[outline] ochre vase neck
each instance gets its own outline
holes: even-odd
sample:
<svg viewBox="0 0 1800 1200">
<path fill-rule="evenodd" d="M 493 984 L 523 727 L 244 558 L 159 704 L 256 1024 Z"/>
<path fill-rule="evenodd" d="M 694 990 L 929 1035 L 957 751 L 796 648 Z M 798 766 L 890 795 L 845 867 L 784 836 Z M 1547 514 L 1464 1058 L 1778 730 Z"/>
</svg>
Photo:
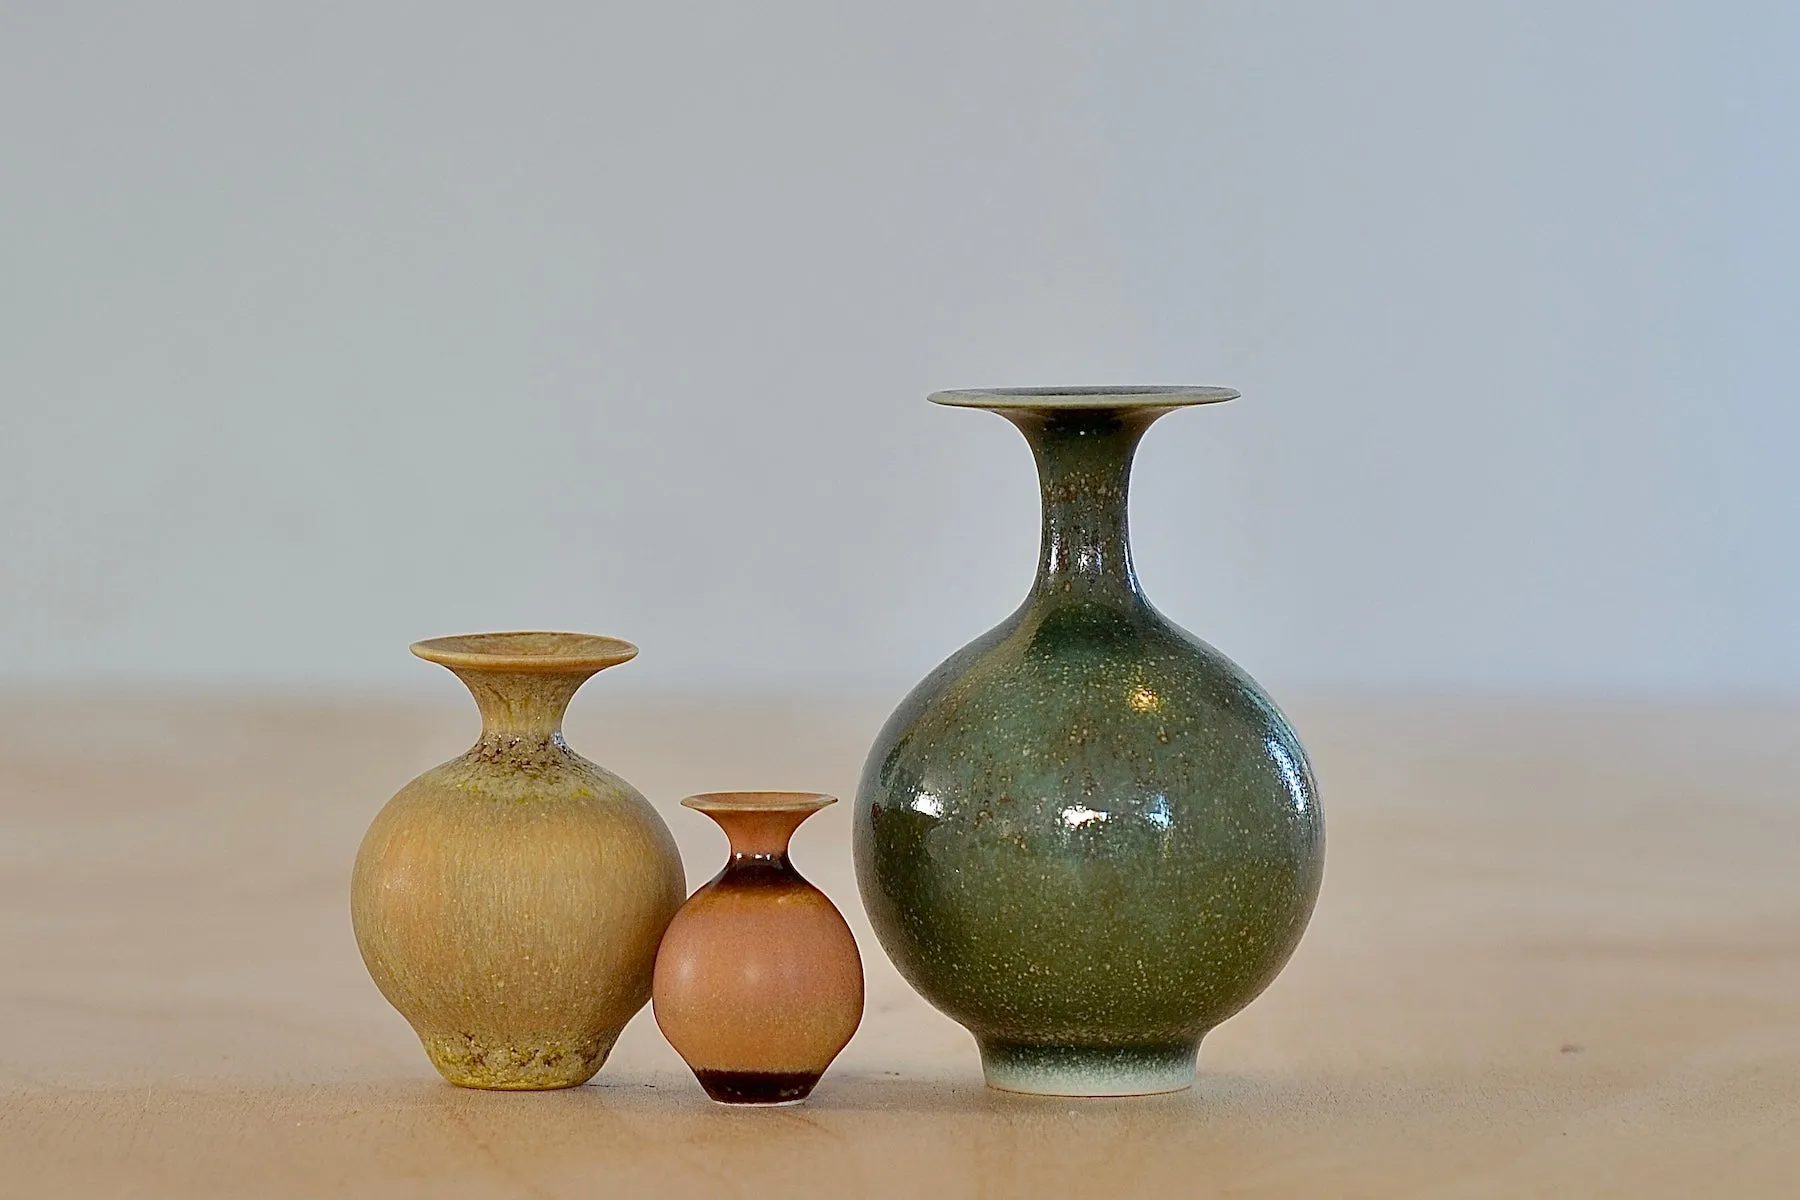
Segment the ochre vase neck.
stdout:
<svg viewBox="0 0 1800 1200">
<path fill-rule="evenodd" d="M 564 715 L 575 693 L 596 671 L 550 672 L 528 672 L 455 668 L 455 672 L 471 692 L 481 714 L 483 740 L 496 739 L 511 741 L 547 741 L 560 737 Z"/>
<path fill-rule="evenodd" d="M 1083 410 L 1031 411 L 1005 414 L 1023 431 L 1037 460 L 1042 504 L 1042 535 L 1035 594 L 1046 599 L 1064 597 L 1080 601 L 1142 602 L 1132 562 L 1128 526 L 1128 495 L 1132 461 L 1141 435 L 1162 412 Z"/>
</svg>

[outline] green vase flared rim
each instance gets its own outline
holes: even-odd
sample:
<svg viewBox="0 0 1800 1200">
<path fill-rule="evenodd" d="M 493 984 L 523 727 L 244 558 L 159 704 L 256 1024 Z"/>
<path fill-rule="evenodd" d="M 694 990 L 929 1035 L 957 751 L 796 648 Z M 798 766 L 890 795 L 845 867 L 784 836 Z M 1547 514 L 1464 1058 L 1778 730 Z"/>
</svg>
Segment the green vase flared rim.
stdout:
<svg viewBox="0 0 1800 1200">
<path fill-rule="evenodd" d="M 931 393 L 927 400 L 938 405 L 1003 411 L 1018 410 L 1169 409 L 1229 401 L 1242 395 L 1237 390 L 1225 387 L 1153 385 L 1149 386 L 1082 386 L 944 390 Z"/>
</svg>

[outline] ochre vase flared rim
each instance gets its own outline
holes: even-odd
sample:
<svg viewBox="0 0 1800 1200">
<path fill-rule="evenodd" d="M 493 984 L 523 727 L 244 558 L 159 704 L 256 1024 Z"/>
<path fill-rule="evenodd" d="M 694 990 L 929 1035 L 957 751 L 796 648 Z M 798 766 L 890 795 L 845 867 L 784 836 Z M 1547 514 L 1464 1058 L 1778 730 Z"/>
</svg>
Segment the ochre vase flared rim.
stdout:
<svg viewBox="0 0 1800 1200">
<path fill-rule="evenodd" d="M 837 802 L 837 797 L 821 793 L 782 791 L 725 791 L 696 794 L 685 798 L 680 802 L 682 806 L 704 813 L 760 812 L 767 813 L 808 813 L 817 811 Z"/>
<path fill-rule="evenodd" d="M 514 631 L 437 637 L 416 642 L 409 647 L 416 657 L 454 669 L 464 669 L 544 674 L 580 671 L 598 671 L 630 660 L 638 654 L 638 646 L 621 639 L 593 634 L 545 631 Z"/>
<path fill-rule="evenodd" d="M 1082 386 L 945 390 L 931 393 L 928 398 L 933 403 L 947 406 L 999 410 L 1167 409 L 1222 402 L 1237 398 L 1242 394 L 1234 389 L 1222 387 L 1157 385 L 1153 386 Z"/>
</svg>

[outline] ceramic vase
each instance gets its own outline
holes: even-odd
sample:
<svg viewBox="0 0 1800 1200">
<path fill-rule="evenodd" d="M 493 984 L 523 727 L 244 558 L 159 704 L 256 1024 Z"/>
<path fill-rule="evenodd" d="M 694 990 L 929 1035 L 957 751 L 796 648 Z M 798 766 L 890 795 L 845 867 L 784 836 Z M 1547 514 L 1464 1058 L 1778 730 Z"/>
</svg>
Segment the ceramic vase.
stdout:
<svg viewBox="0 0 1800 1200">
<path fill-rule="evenodd" d="M 584 1083 L 599 1069 L 624 1025 L 648 1000 L 658 941 L 686 892 L 682 864 L 669 830 L 643 796 L 619 777 L 572 752 L 561 734 L 564 709 L 588 677 L 637 654 L 628 642 L 588 635 L 532 632 L 440 638 L 415 644 L 412 652 L 455 672 L 473 694 L 483 720 L 480 738 L 468 752 L 423 774 L 403 788 L 379 813 L 361 844 L 352 879 L 351 912 L 358 945 L 377 987 L 416 1030 L 433 1065 L 451 1082 L 466 1087 L 517 1090 L 562 1088 Z"/>
<path fill-rule="evenodd" d="M 691 896 L 669 925 L 656 960 L 653 1009 L 660 1028 L 713 1100 L 728 1104 L 792 1104 L 802 1102 L 860 1025 L 864 994 L 860 955 L 848 926 L 832 902 L 793 868 L 788 858 L 789 838 L 802 821 L 836 799 L 813 793 L 737 792 L 699 795 L 681 802 L 716 820 L 730 840 L 730 857 L 721 873 Z"/>
<path fill-rule="evenodd" d="M 1323 822 L 1314 777 L 1295 731 L 1261 688 L 1218 651 L 1181 630 L 1149 604 L 1134 574 L 1127 532 L 1127 487 L 1134 450 L 1149 424 L 1175 409 L 1235 398 L 1230 389 L 1138 388 L 940 392 L 935 403 L 996 411 L 1022 430 L 1036 457 L 1043 505 L 1038 575 L 1023 605 L 1001 624 L 945 661 L 905 699 L 876 738 L 860 781 L 854 850 L 860 890 L 876 933 L 901 972 L 922 995 L 976 1036 L 988 1084 L 1006 1090 L 1059 1095 L 1134 1095 L 1177 1090 L 1192 1083 L 1200 1038 L 1263 991 L 1294 950 L 1314 905 L 1323 867 Z"/>
</svg>

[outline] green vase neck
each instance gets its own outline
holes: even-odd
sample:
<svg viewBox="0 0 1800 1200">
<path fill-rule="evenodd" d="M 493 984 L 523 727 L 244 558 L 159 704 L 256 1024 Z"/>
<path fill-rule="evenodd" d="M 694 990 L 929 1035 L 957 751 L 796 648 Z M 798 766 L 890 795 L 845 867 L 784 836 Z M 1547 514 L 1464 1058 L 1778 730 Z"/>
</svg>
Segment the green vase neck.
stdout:
<svg viewBox="0 0 1800 1200">
<path fill-rule="evenodd" d="M 1141 435 L 1163 411 L 1087 409 L 1005 412 L 1031 444 L 1038 468 L 1042 505 L 1041 547 L 1033 600 L 1145 604 L 1132 562 L 1128 526 L 1128 494 L 1132 460 Z"/>
</svg>

